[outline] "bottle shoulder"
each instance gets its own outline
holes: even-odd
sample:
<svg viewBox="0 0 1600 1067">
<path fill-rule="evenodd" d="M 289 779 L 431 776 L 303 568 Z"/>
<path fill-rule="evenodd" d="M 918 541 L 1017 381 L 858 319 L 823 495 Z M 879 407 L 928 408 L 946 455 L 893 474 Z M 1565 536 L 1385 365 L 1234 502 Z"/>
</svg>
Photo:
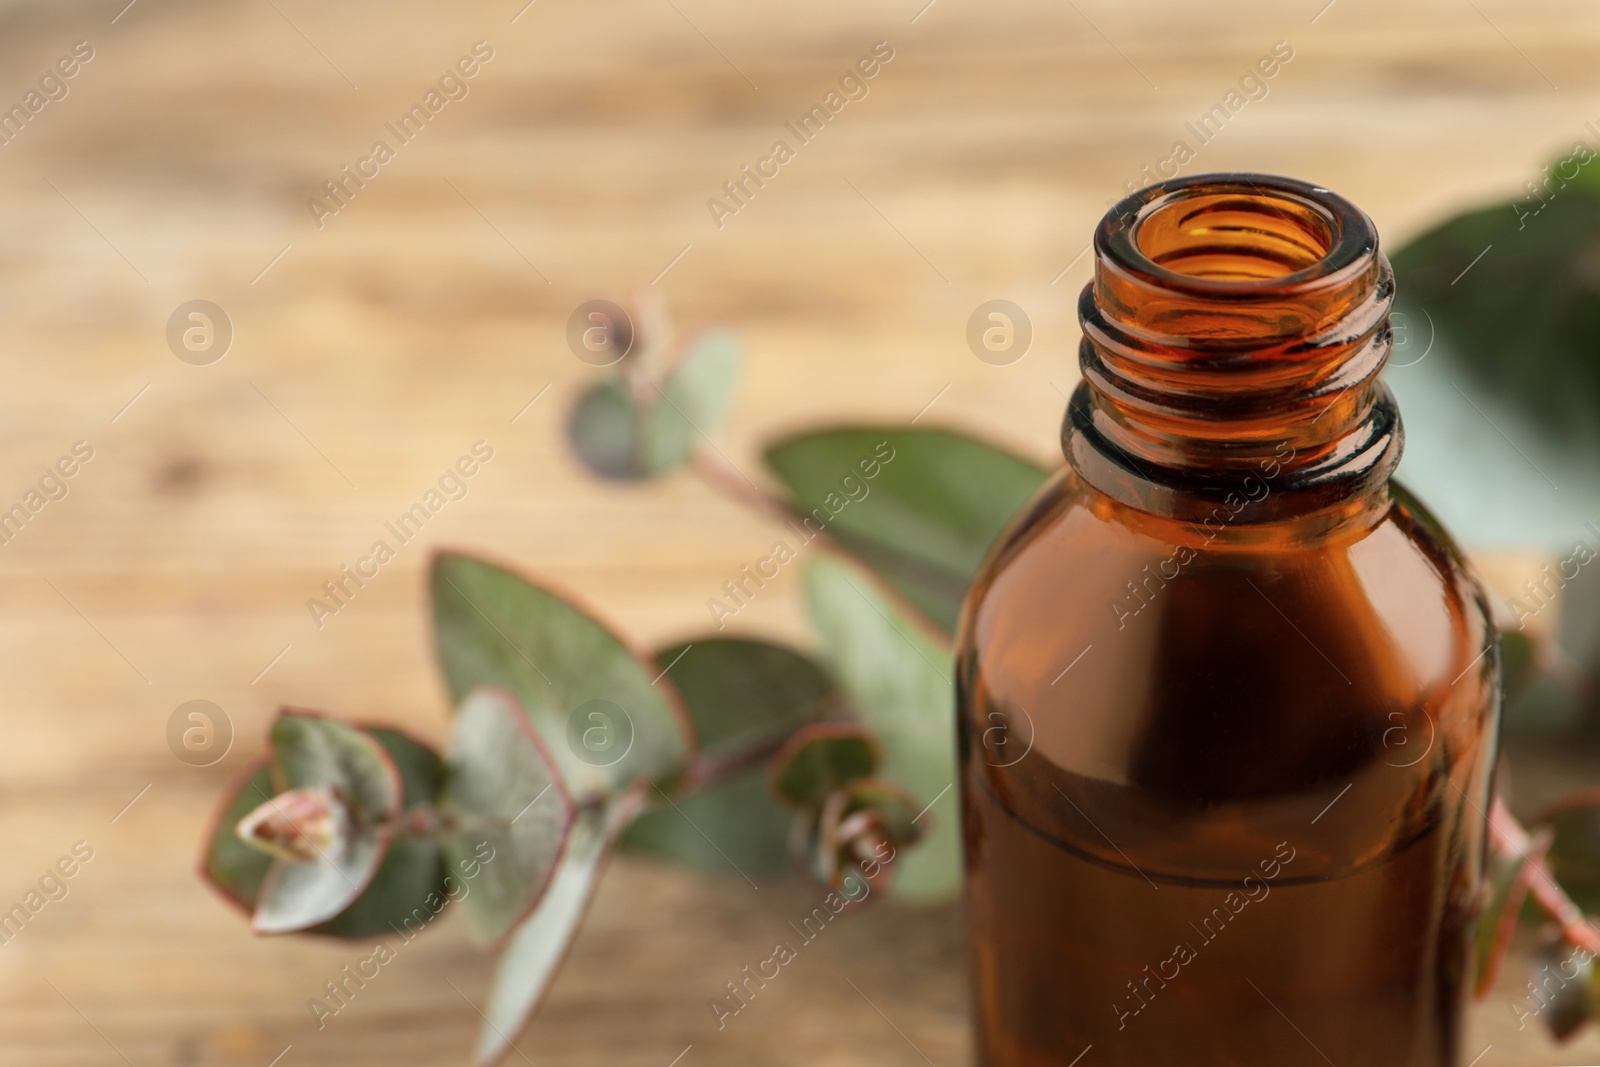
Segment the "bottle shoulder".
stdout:
<svg viewBox="0 0 1600 1067">
<path fill-rule="evenodd" d="M 1273 844 L 1264 837 L 1304 828 L 1337 796 L 1354 819 L 1347 831 L 1332 813 L 1316 826 L 1327 869 L 1391 847 L 1432 825 L 1452 781 L 1465 786 L 1491 761 L 1498 713 L 1498 662 L 1486 602 L 1467 564 L 1431 518 L 1399 491 L 1371 526 L 1333 538 L 1306 541 L 1256 534 L 1160 536 L 1109 507 L 1066 473 L 1052 482 L 995 549 L 969 595 L 958 640 L 959 716 L 977 781 L 1027 820 L 1067 798 L 1125 849 L 1132 840 L 1174 850 L 1167 867 L 1196 871 Z M 996 735 L 1027 756 L 1014 762 L 983 750 Z M 1241 845 L 1235 829 L 1248 823 L 1265 836 Z"/>
<path fill-rule="evenodd" d="M 1466 646 L 1474 656 L 1492 630 L 1486 598 L 1468 560 L 1440 524 L 1406 489 L 1393 483 L 1380 509 L 1366 521 L 1320 536 L 1277 526 L 1230 525 L 1225 513 L 1213 524 L 1178 523 L 1132 512 L 1086 486 L 1067 468 L 1058 472 L 1000 538 L 972 584 L 962 616 L 958 645 L 963 654 L 1057 642 L 1067 651 L 1074 637 L 1106 639 L 1137 629 L 1182 633 L 1204 617 L 1245 644 L 1264 636 L 1257 619 L 1277 617 L 1281 623 L 1306 629 L 1361 632 L 1368 640 L 1393 643 L 1421 684 L 1462 665 L 1454 660 Z M 1286 616 L 1285 604 L 1306 613 L 1306 620 Z M 1128 648 L 1149 650 L 1149 642 L 1134 639 Z"/>
</svg>

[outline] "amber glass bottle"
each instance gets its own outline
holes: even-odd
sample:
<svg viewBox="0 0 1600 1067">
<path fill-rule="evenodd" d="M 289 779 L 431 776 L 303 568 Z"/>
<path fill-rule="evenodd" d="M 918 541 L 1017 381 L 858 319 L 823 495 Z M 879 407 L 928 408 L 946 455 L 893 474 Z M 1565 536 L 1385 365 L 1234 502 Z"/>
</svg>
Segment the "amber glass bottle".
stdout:
<svg viewBox="0 0 1600 1067">
<path fill-rule="evenodd" d="M 1498 656 L 1483 594 L 1448 535 L 1391 477 L 1403 442 L 1395 401 L 1377 377 L 1389 351 L 1393 277 L 1370 218 L 1323 188 L 1265 175 L 1220 174 L 1175 180 L 1129 196 L 1095 231 L 1095 276 L 1080 298 L 1082 374 L 1062 429 L 1068 464 L 999 541 L 967 598 L 959 641 L 959 723 L 969 911 L 980 1061 L 985 1067 L 1447 1065 L 1458 1063 L 1474 916 L 1479 901 L 1498 714 Z"/>
</svg>

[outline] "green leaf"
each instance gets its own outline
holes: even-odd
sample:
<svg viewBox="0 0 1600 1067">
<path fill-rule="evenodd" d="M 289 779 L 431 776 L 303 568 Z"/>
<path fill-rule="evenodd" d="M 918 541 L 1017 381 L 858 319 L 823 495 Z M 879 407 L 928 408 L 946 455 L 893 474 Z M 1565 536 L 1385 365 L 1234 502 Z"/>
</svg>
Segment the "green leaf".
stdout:
<svg viewBox="0 0 1600 1067">
<path fill-rule="evenodd" d="M 1534 822 L 1554 834 L 1545 861 L 1553 877 L 1585 912 L 1600 911 L 1600 789 L 1586 789 L 1567 797 L 1540 814 Z"/>
<path fill-rule="evenodd" d="M 1519 407 L 1552 423 L 1558 431 L 1592 424 L 1600 407 L 1600 365 L 1591 356 L 1600 342 L 1600 278 L 1594 270 L 1600 250 L 1600 199 L 1591 188 L 1575 187 L 1561 190 L 1535 215 L 1524 214 L 1521 202 L 1504 202 L 1455 217 L 1410 242 L 1393 257 L 1400 294 L 1427 309 L 1443 337 L 1453 342 L 1460 364 L 1491 390 L 1504 393 Z"/>
<path fill-rule="evenodd" d="M 1492 987 L 1507 951 L 1532 877 L 1536 876 L 1538 865 L 1549 845 L 1550 835 L 1546 832 L 1532 838 L 1519 850 L 1490 848 L 1487 870 L 1488 895 L 1477 920 L 1474 993 L 1481 998 Z"/>
<path fill-rule="evenodd" d="M 813 659 L 786 646 L 755 639 L 709 636 L 661 649 L 654 659 L 668 665 L 667 675 L 683 699 L 699 740 L 702 759 L 722 759 L 744 748 L 787 737 L 804 724 L 812 722 L 837 709 L 841 699 L 831 679 Z"/>
<path fill-rule="evenodd" d="M 1571 668 L 1561 652 L 1555 648 L 1549 638 L 1536 631 L 1505 629 L 1499 635 L 1504 696 L 1502 723 L 1506 736 L 1546 740 L 1570 737 L 1585 718 L 1581 676 Z M 1562 607 L 1563 623 L 1577 605 L 1564 600 Z"/>
<path fill-rule="evenodd" d="M 604 379 L 589 387 L 575 407 L 569 423 L 569 437 L 581 460 L 596 474 L 610 479 L 633 480 L 657 476 L 684 463 L 697 443 L 718 433 L 731 403 L 740 360 L 738 343 L 731 333 L 716 330 L 691 340 L 681 361 L 660 386 L 625 373 Z"/>
<path fill-rule="evenodd" d="M 488 1067 L 504 1059 L 543 998 L 567 952 L 591 900 L 601 872 L 620 831 L 642 804 L 642 795 L 634 792 L 615 800 L 609 809 L 591 808 L 580 810 L 572 823 L 566 847 L 545 893 L 531 915 L 514 931 L 497 963 L 489 1000 L 483 1010 L 484 1020 L 474 1054 L 474 1067 Z"/>
<path fill-rule="evenodd" d="M 276 793 L 269 758 L 263 757 L 249 764 L 235 779 L 220 801 L 211 831 L 207 837 L 201 863 L 201 876 L 228 899 L 248 913 L 254 910 L 261 886 L 273 863 L 272 857 L 240 840 L 235 829 L 243 818 Z"/>
<path fill-rule="evenodd" d="M 310 929 L 312 933 L 355 939 L 387 934 L 407 923 L 432 914 L 445 892 L 443 859 L 437 846 L 426 840 L 402 837 L 391 840 L 389 849 L 369 886 L 350 906 L 334 918 Z M 224 895 L 248 913 L 254 910 L 261 886 L 273 862 L 270 856 L 240 840 L 234 829 L 242 818 L 276 793 L 270 760 L 264 757 L 248 766 L 222 798 L 202 863 L 202 875 Z M 442 763 L 432 750 L 393 729 L 370 727 L 363 730 L 386 749 L 400 770 L 407 808 L 434 802 L 442 776 Z"/>
<path fill-rule="evenodd" d="M 731 406 L 741 361 L 740 345 L 736 336 L 727 330 L 713 330 L 693 337 L 685 346 L 684 353 L 678 365 L 668 377 L 661 394 L 665 407 L 672 415 L 664 418 L 663 425 L 669 424 L 673 415 L 680 426 L 671 431 L 674 437 L 681 435 L 691 439 L 704 435 L 714 437 L 720 432 Z"/>
<path fill-rule="evenodd" d="M 897 859 L 893 894 L 914 901 L 940 901 L 955 895 L 960 886 L 960 833 L 953 788 L 956 775 L 952 649 L 859 565 L 827 553 L 810 558 L 803 576 L 808 610 L 823 647 L 825 661 L 845 688 L 860 719 L 876 736 L 884 752 L 879 776 L 904 788 L 930 809 L 917 822 L 926 840 Z"/>
<path fill-rule="evenodd" d="M 363 939 L 391 934 L 430 920 L 447 900 L 446 874 L 439 847 L 430 842 L 409 838 L 392 839 L 382 862 L 367 887 L 351 905 L 333 919 L 312 928 L 309 932 L 347 939 Z"/>
<path fill-rule="evenodd" d="M 381 745 L 393 761 L 401 777 L 404 797 L 403 804 L 408 809 L 422 805 L 432 805 L 436 800 L 444 778 L 444 766 L 439 754 L 430 747 L 397 729 L 378 726 L 360 726 L 360 730 Z"/>
<path fill-rule="evenodd" d="M 1526 684 L 1515 698 L 1508 699 L 1502 716 L 1507 736 L 1525 739 L 1544 740 L 1570 739 L 1587 716 L 1581 694 L 1574 689 L 1569 679 L 1553 672 L 1540 671 Z"/>
<path fill-rule="evenodd" d="M 351 822 L 348 837 L 341 848 L 310 863 L 275 861 L 260 889 L 253 920 L 256 932 L 272 934 L 302 930 L 336 917 L 363 893 L 383 860 L 404 795 L 397 766 L 379 743 L 352 726 L 309 713 L 284 711 L 275 722 L 270 735 L 277 771 L 288 789 L 330 787 L 348 809 Z"/>
<path fill-rule="evenodd" d="M 774 747 L 795 730 L 834 711 L 841 701 L 829 677 L 809 658 L 788 648 L 758 640 L 703 636 L 691 643 L 664 648 L 656 656 L 683 697 L 700 739 L 702 762 L 727 764 Z M 622 839 L 623 847 L 662 856 L 711 873 L 789 871 L 787 838 L 790 816 L 769 796 L 764 762 L 738 773 L 640 816 L 629 826 Z"/>
<path fill-rule="evenodd" d="M 272 725 L 270 739 L 277 770 L 286 789 L 331 786 L 348 807 L 358 827 L 374 825 L 396 817 L 404 801 L 404 786 L 397 766 L 378 739 L 349 724 L 308 711 L 283 710 Z"/>
<path fill-rule="evenodd" d="M 1507 735 L 1580 743 L 1592 748 L 1596 740 L 1592 730 L 1585 729 L 1600 715 L 1600 562 L 1600 536 L 1594 523 L 1586 523 L 1587 532 L 1576 547 L 1556 554 L 1534 581 L 1546 589 L 1557 585 L 1556 597 L 1539 610 L 1559 613 L 1553 635 L 1527 627 L 1534 635 L 1532 673 L 1515 696 L 1508 695 L 1502 717 Z"/>
<path fill-rule="evenodd" d="M 1593 358 L 1600 341 L 1600 198 L 1591 180 L 1559 189 L 1535 215 L 1538 200 L 1508 201 L 1455 217 L 1412 241 L 1392 257 L 1397 278 L 1396 332 L 1406 335 L 1384 377 L 1399 399 L 1406 427 L 1406 449 L 1400 472 L 1466 542 L 1488 547 L 1568 549 L 1600 509 L 1600 484 L 1591 475 L 1600 460 L 1600 362 Z"/>
<path fill-rule="evenodd" d="M 435 557 L 431 579 L 437 655 L 452 698 L 458 705 L 472 690 L 484 686 L 505 689 L 523 705 L 536 735 L 545 740 L 565 786 L 577 804 L 621 791 L 640 778 L 665 784 L 681 772 L 693 751 L 692 729 L 673 686 L 654 662 L 633 653 L 601 623 L 570 602 L 496 565 L 447 552 Z"/>
<path fill-rule="evenodd" d="M 877 746 L 866 729 L 856 722 L 820 723 L 805 727 L 793 735 L 774 759 L 770 777 L 775 795 L 794 807 L 819 807 L 830 794 L 852 780 L 870 775 L 877 767 L 880 758 Z"/>
<path fill-rule="evenodd" d="M 568 428 L 569 439 L 581 461 L 595 474 L 612 480 L 638 480 L 656 473 L 661 468 L 642 442 L 639 428 L 646 415 L 633 398 L 626 379 L 619 375 L 598 380 L 580 398 L 571 415 Z"/>
<path fill-rule="evenodd" d="M 391 933 L 407 925 L 428 921 L 447 898 L 444 861 L 439 845 L 422 838 L 400 836 L 392 839 L 387 853 L 367 889 L 346 910 L 328 922 L 314 928 L 312 932 L 345 938 L 367 938 Z M 381 727 L 363 727 L 362 731 L 382 745 L 396 764 L 403 786 L 406 809 L 435 803 L 443 780 L 443 764 L 437 752 L 397 730 Z"/>
<path fill-rule="evenodd" d="M 452 867 L 479 873 L 462 900 L 472 935 L 481 943 L 495 942 L 531 911 L 546 888 L 563 848 L 572 816 L 572 806 L 546 748 L 535 735 L 526 713 L 508 693 L 484 688 L 469 695 L 456 714 L 444 804 L 463 823 L 460 832 L 445 842 L 444 852 Z"/>
<path fill-rule="evenodd" d="M 1536 675 L 1538 670 L 1537 649 L 1533 638 L 1526 632 L 1502 629 L 1498 635 L 1503 695 L 1508 702 L 1515 700 Z"/>
<path fill-rule="evenodd" d="M 790 492 L 792 506 L 810 535 L 821 529 L 876 570 L 892 587 L 947 632 L 953 634 L 963 596 L 992 542 L 1050 475 L 1044 467 L 953 431 L 895 426 L 867 426 L 801 434 L 777 442 L 766 450 L 766 461 Z"/>
<path fill-rule="evenodd" d="M 790 870 L 787 835 L 791 815 L 775 805 L 768 788 L 764 767 L 758 767 L 730 776 L 715 785 L 673 800 L 639 816 L 624 832 L 621 845 L 630 851 L 656 856 L 709 874 L 735 876 L 759 873 L 787 875 Z"/>
</svg>

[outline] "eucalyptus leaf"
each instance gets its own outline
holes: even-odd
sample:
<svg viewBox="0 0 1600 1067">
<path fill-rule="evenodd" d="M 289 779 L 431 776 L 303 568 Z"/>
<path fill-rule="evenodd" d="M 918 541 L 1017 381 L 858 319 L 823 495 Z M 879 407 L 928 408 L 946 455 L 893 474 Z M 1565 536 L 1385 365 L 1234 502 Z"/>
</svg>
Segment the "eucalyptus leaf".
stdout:
<svg viewBox="0 0 1600 1067">
<path fill-rule="evenodd" d="M 348 939 L 363 939 L 403 932 L 429 922 L 447 900 L 446 874 L 440 850 L 436 844 L 412 838 L 391 839 L 381 864 L 360 896 L 333 919 L 311 928 L 310 932 Z"/>
<path fill-rule="evenodd" d="M 1532 877 L 1536 874 L 1537 866 L 1549 844 L 1547 833 L 1531 840 L 1520 850 L 1491 849 L 1487 861 L 1487 894 L 1477 920 L 1474 958 L 1475 974 L 1474 989 L 1481 997 L 1492 987 L 1507 950 Z"/>
<path fill-rule="evenodd" d="M 1571 795 L 1540 814 L 1534 822 L 1554 834 L 1545 860 L 1550 872 L 1572 899 L 1586 912 L 1600 911 L 1600 789 L 1587 789 Z"/>
<path fill-rule="evenodd" d="M 962 599 L 986 552 L 1010 520 L 1042 486 L 1051 472 L 1037 464 L 954 431 L 896 426 L 863 426 L 800 434 L 781 440 L 766 449 L 766 462 L 788 490 L 796 517 L 811 531 L 821 530 L 874 568 L 892 587 L 948 633 L 954 632 Z"/>
<path fill-rule="evenodd" d="M 711 636 L 663 649 L 656 654 L 683 698 L 699 737 L 702 763 L 726 765 L 774 747 L 800 727 L 838 710 L 841 698 L 820 665 L 795 650 L 765 641 Z M 776 805 L 768 792 L 765 764 L 754 760 L 749 769 L 660 806 L 636 819 L 623 834 L 622 847 L 668 858 L 704 871 L 731 875 L 737 872 L 787 872 L 790 866 L 787 842 L 790 814 Z"/>
<path fill-rule="evenodd" d="M 830 794 L 852 780 L 870 775 L 877 767 L 880 759 L 878 747 L 867 730 L 858 723 L 820 723 L 806 727 L 794 735 L 774 759 L 770 775 L 774 793 L 782 800 L 796 807 L 820 807 Z"/>
<path fill-rule="evenodd" d="M 802 726 L 839 710 L 841 697 L 825 670 L 814 659 L 787 646 L 756 639 L 704 635 L 691 642 L 664 647 L 655 656 L 680 694 L 693 721 L 702 759 L 716 760 L 763 742 L 785 738 Z"/>
<path fill-rule="evenodd" d="M 289 790 L 326 787 L 343 802 L 350 818 L 347 838 L 335 849 L 308 863 L 276 860 L 260 888 L 252 922 L 257 933 L 276 934 L 302 930 L 334 918 L 363 893 L 383 860 L 404 797 L 397 766 L 378 742 L 352 726 L 312 714 L 285 710 L 275 722 L 270 735 L 277 773 Z"/>
<path fill-rule="evenodd" d="M 1570 671 L 1546 635 L 1530 629 L 1502 629 L 1499 635 L 1503 696 L 1502 727 L 1507 737 L 1546 739 L 1568 737 L 1580 725 L 1584 715 L 1584 706 Z M 1562 607 L 1563 621 L 1574 606 L 1564 600 Z"/>
<path fill-rule="evenodd" d="M 893 895 L 912 901 L 942 901 L 955 895 L 960 889 L 960 832 L 953 787 L 956 779 L 953 670 L 951 647 L 861 566 L 834 554 L 818 554 L 808 561 L 803 578 L 809 615 L 822 644 L 825 661 L 850 697 L 858 719 L 874 733 L 884 753 L 878 775 L 900 786 L 930 809 L 917 820 L 925 840 L 896 859 Z"/>
<path fill-rule="evenodd" d="M 1571 739 L 1574 731 L 1584 723 L 1586 709 L 1582 695 L 1574 686 L 1573 679 L 1560 673 L 1542 668 L 1535 671 L 1520 688 L 1516 695 L 1506 699 L 1503 715 L 1503 727 L 1507 736 L 1539 740 Z"/>
<path fill-rule="evenodd" d="M 670 801 L 639 816 L 623 834 L 621 844 L 627 851 L 658 857 L 709 874 L 737 877 L 755 874 L 788 875 L 791 868 L 787 843 L 790 814 L 773 803 L 763 768 L 758 767 L 729 776 L 716 784 Z"/>
<path fill-rule="evenodd" d="M 1401 343 L 1384 377 L 1399 400 L 1406 427 L 1406 449 L 1399 472 L 1462 539 L 1477 546 L 1566 550 L 1586 534 L 1585 523 L 1600 517 L 1600 483 L 1592 475 L 1600 459 L 1600 363 L 1592 355 L 1600 346 L 1600 195 L 1591 181 L 1561 188 L 1535 213 L 1527 201 L 1510 201 L 1455 217 L 1412 241 L 1393 256 L 1399 300 L 1394 317 Z"/>
<path fill-rule="evenodd" d="M 580 460 L 595 474 L 613 480 L 635 480 L 657 473 L 643 453 L 638 426 L 645 416 L 631 394 L 627 381 L 618 375 L 599 380 L 587 389 L 574 407 L 568 426 L 569 439 Z"/>
<path fill-rule="evenodd" d="M 1600 194 L 1586 183 L 1560 189 L 1538 213 L 1529 214 L 1521 203 L 1511 199 L 1454 217 L 1411 241 L 1393 256 L 1399 294 L 1426 309 L 1442 338 L 1451 342 L 1453 362 L 1548 429 L 1554 438 L 1595 425 L 1600 416 L 1600 363 L 1591 358 L 1600 340 Z"/>
<path fill-rule="evenodd" d="M 601 623 L 567 600 L 489 562 L 447 553 L 435 557 L 431 575 L 436 651 L 452 699 L 459 705 L 471 691 L 484 685 L 506 690 L 523 706 L 537 736 L 543 739 L 573 800 L 579 804 L 621 791 L 640 778 L 664 784 L 680 774 L 693 750 L 693 732 L 673 684 L 653 661 L 638 656 Z"/>
<path fill-rule="evenodd" d="M 390 821 L 398 814 L 404 802 L 404 786 L 398 768 L 388 751 L 375 737 L 354 726 L 316 713 L 285 709 L 272 724 L 270 739 L 275 765 L 284 786 L 289 789 L 326 786 L 341 795 L 358 827 Z"/>
<path fill-rule="evenodd" d="M 1533 638 L 1525 632 L 1514 630 L 1500 630 L 1498 637 L 1503 695 L 1508 702 L 1516 700 L 1533 680 L 1538 671 L 1537 647 Z"/>
<path fill-rule="evenodd" d="M 445 841 L 444 851 L 452 869 L 476 871 L 461 902 L 472 934 L 481 944 L 496 941 L 535 906 L 551 877 L 566 840 L 573 811 L 555 765 L 533 730 L 526 713 L 507 692 L 482 688 L 467 696 L 455 718 L 444 806 L 461 824 L 460 831 Z"/>
<path fill-rule="evenodd" d="M 387 853 L 367 889 L 347 909 L 328 922 L 314 928 L 313 932 L 346 938 L 365 938 L 383 935 L 423 922 L 436 913 L 446 896 L 444 859 L 437 844 L 422 837 L 397 836 L 391 839 Z M 395 729 L 369 726 L 360 729 L 385 748 L 399 771 L 403 787 L 405 809 L 431 805 L 437 800 L 443 777 L 443 763 L 435 751 Z"/>
<path fill-rule="evenodd" d="M 201 875 L 222 894 L 247 912 L 253 911 L 263 882 L 273 864 L 272 857 L 240 840 L 235 829 L 244 817 L 276 793 L 269 759 L 264 757 L 248 765 L 236 778 L 219 803 L 214 825 L 207 841 L 201 862 Z"/>
<path fill-rule="evenodd" d="M 445 892 L 443 860 L 436 844 L 419 838 L 394 838 L 370 884 L 352 904 L 333 919 L 311 928 L 310 932 L 343 938 L 364 938 L 386 934 L 432 911 L 430 899 L 441 900 Z M 261 886 L 273 862 L 272 857 L 240 840 L 234 829 L 242 818 L 276 794 L 270 760 L 264 757 L 247 767 L 222 799 L 202 864 L 202 874 L 213 886 L 248 913 L 254 910 Z M 363 731 L 385 747 L 401 773 L 407 808 L 434 802 L 439 786 L 442 766 L 436 753 L 396 730 L 368 726 Z"/>
<path fill-rule="evenodd" d="M 513 1043 L 543 999 L 578 930 L 621 826 L 628 822 L 640 802 L 638 794 L 626 794 L 607 809 L 592 807 L 579 811 L 571 824 L 567 845 L 544 894 L 533 912 L 513 933 L 497 963 L 489 1000 L 483 1009 L 483 1022 L 474 1054 L 474 1067 L 488 1067 L 503 1060 L 513 1049 Z"/>
<path fill-rule="evenodd" d="M 1548 562 L 1539 581 L 1548 587 L 1547 575 L 1554 574 L 1559 584 L 1553 608 L 1559 613 L 1553 641 L 1544 641 L 1537 659 L 1539 671 L 1519 700 L 1507 707 L 1522 723 L 1531 725 L 1540 735 L 1572 737 L 1600 722 L 1600 591 L 1600 521 L 1585 523 L 1585 532 L 1576 546 L 1561 552 Z M 1594 730 L 1588 729 L 1592 743 Z"/>
<path fill-rule="evenodd" d="M 685 344 L 682 356 L 660 392 L 666 408 L 684 425 L 671 432 L 674 438 L 681 435 L 691 439 L 703 435 L 710 439 L 720 433 L 732 403 L 741 361 L 741 345 L 732 331 L 714 330 L 694 336 Z M 666 417 L 663 426 L 671 420 Z"/>
<path fill-rule="evenodd" d="M 690 339 L 680 362 L 659 385 L 625 374 L 599 380 L 582 395 L 569 420 L 569 439 L 580 458 L 596 475 L 617 480 L 634 480 L 657 476 L 685 463 L 696 444 L 719 433 L 732 400 L 740 359 L 738 342 L 730 332 L 715 331 Z"/>
<path fill-rule="evenodd" d="M 403 789 L 403 804 L 407 808 L 434 804 L 443 781 L 444 765 L 440 755 L 427 745 L 394 728 L 364 725 L 357 728 L 381 745 L 393 761 L 400 775 Z"/>
</svg>

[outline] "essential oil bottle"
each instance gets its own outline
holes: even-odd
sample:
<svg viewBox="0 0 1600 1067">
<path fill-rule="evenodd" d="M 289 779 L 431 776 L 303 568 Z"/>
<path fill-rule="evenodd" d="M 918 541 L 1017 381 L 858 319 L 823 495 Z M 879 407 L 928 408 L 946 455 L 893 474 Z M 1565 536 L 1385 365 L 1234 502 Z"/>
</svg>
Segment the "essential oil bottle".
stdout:
<svg viewBox="0 0 1600 1067">
<path fill-rule="evenodd" d="M 1499 657 L 1484 593 L 1438 521 L 1391 478 L 1404 441 L 1395 401 L 1378 377 L 1391 346 L 1392 273 L 1369 217 L 1325 188 L 1273 176 L 1216 174 L 1172 180 L 1127 197 L 1096 228 L 1094 277 L 1080 298 L 1082 380 L 1068 406 L 1061 440 L 1068 463 L 998 542 L 967 598 L 958 645 L 961 786 L 979 1057 L 985 1067 L 1451 1066 L 1465 1060 L 1460 1040 L 1497 739 Z"/>
</svg>

